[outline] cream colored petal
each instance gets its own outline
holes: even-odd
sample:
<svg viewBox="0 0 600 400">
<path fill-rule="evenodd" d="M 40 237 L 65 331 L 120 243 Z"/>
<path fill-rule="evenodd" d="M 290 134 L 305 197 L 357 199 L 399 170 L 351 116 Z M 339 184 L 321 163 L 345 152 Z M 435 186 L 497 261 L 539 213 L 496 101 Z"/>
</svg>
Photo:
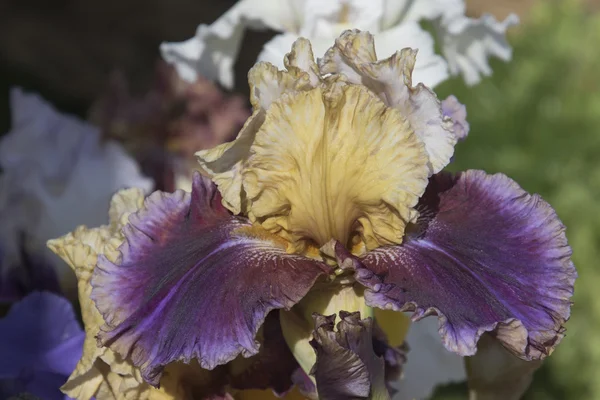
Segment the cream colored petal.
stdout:
<svg viewBox="0 0 600 400">
<path fill-rule="evenodd" d="M 310 44 L 306 39 L 298 39 L 293 45 L 290 53 L 285 56 L 287 71 L 280 71 L 274 65 L 264 62 L 259 62 L 249 71 L 248 76 L 250 87 L 250 100 L 254 109 L 254 113 L 246 123 L 234 141 L 220 145 L 214 148 L 200 151 L 196 153 L 200 166 L 201 171 L 216 183 L 223 198 L 223 205 L 236 214 L 245 213 L 245 195 L 240 174 L 254 140 L 256 133 L 264 121 L 266 110 L 284 93 L 290 93 L 309 90 L 320 83 L 320 77 L 316 75 L 319 71 L 314 61 Z"/>
<path fill-rule="evenodd" d="M 508 62 L 512 56 L 512 50 L 505 36 L 508 28 L 519 23 L 519 18 L 513 14 L 509 15 L 504 21 L 500 22 L 490 15 L 486 14 L 478 19 L 469 18 L 461 14 L 454 14 L 445 17 L 436 24 L 438 35 L 441 42 L 442 51 L 448 62 L 450 72 L 454 75 L 461 74 L 468 85 L 478 84 L 482 76 L 490 76 L 492 71 L 488 61 L 489 57 L 493 56 Z"/>
<path fill-rule="evenodd" d="M 242 187 L 242 180 L 241 171 L 245 162 L 249 155 L 249 150 L 254 140 L 256 133 L 264 121 L 265 115 L 264 110 L 258 109 L 248 120 L 234 141 L 222 144 L 214 148 L 200 151 L 196 153 L 202 173 L 210 177 L 217 186 L 221 194 L 223 205 L 235 214 L 247 211 L 245 201 L 246 197 Z"/>
<path fill-rule="evenodd" d="M 437 173 L 448 164 L 453 154 L 456 138 L 452 131 L 452 121 L 443 116 L 440 102 L 432 91 L 422 84 L 412 87 L 412 74 L 415 64 L 417 51 L 408 48 L 396 53 L 384 60 L 376 61 L 373 36 L 367 32 L 354 31 L 345 31 L 319 63 L 322 73 L 345 74 L 351 82 L 365 85 L 380 97 L 387 105 L 400 111 L 401 115 L 409 121 L 412 129 L 425 146 L 429 157 L 430 174 Z"/>
<path fill-rule="evenodd" d="M 259 55 L 258 60 L 271 63 L 281 69 L 286 68 L 293 71 L 292 67 L 296 67 L 305 72 L 309 73 L 310 81 L 312 87 L 317 87 L 321 78 L 313 56 L 322 57 L 331 45 L 335 38 L 327 37 L 311 37 L 310 40 L 303 38 L 298 38 L 296 34 L 286 33 L 276 36 L 264 45 L 263 49 Z M 295 60 L 288 62 L 284 60 L 295 52 L 288 53 L 291 45 L 298 41 L 302 50 L 298 52 Z"/>
<path fill-rule="evenodd" d="M 267 63 L 259 62 L 248 72 L 248 77 L 250 88 L 250 101 L 255 111 L 260 109 L 267 110 L 273 102 L 277 100 L 283 93 L 298 91 L 308 90 L 315 86 L 311 85 L 309 74 L 294 68 L 290 71 L 282 71 L 277 69 L 274 65 Z M 298 43 L 303 43 L 303 40 L 294 43 L 293 49 L 298 49 Z M 297 53 L 293 50 L 291 54 L 292 60 Z"/>
<path fill-rule="evenodd" d="M 141 189 L 137 188 L 132 188 L 119 191 L 113 196 L 110 204 L 109 213 L 110 228 L 112 232 L 117 233 L 128 221 L 129 215 L 142 207 L 145 195 Z"/>
<path fill-rule="evenodd" d="M 174 65 L 182 78 L 191 82 L 202 76 L 210 80 L 217 81 L 227 88 L 232 88 L 234 84 L 234 74 L 233 69 L 245 29 L 249 27 L 255 29 L 268 28 L 278 30 L 290 30 L 295 28 L 297 23 L 293 8 L 289 2 L 280 0 L 241 0 L 211 25 L 199 25 L 195 37 L 183 42 L 175 43 L 162 43 L 161 52 L 165 60 Z"/>
<path fill-rule="evenodd" d="M 287 54 L 282 54 L 282 59 L 287 70 L 279 70 L 275 65 L 265 62 L 259 62 L 248 72 L 248 78 L 250 89 L 250 100 L 254 110 L 262 109 L 267 110 L 272 102 L 278 99 L 283 93 L 309 90 L 316 86 L 320 83 L 320 79 L 318 67 L 315 62 L 311 42 L 304 38 L 297 38 L 291 45 L 291 51 L 287 53 L 288 46 L 285 50 Z M 289 35 L 281 35 L 283 43 L 288 41 Z"/>
<path fill-rule="evenodd" d="M 364 74 L 361 67 L 377 61 L 377 57 L 375 49 L 374 36 L 368 33 L 355 30 L 347 30 L 335 40 L 335 44 L 326 52 L 322 59 L 319 59 L 319 67 L 322 74 L 342 74 L 346 76 L 350 82 L 357 84 L 366 84 Z"/>
<path fill-rule="evenodd" d="M 285 67 L 288 71 L 292 71 L 296 68 L 303 72 L 307 73 L 309 77 L 309 82 L 312 87 L 316 87 L 320 82 L 320 75 L 318 66 L 315 60 L 312 47 L 312 43 L 308 40 L 304 38 L 299 38 L 293 42 L 291 48 L 292 50 L 283 57 Z"/>
<path fill-rule="evenodd" d="M 89 229 L 83 226 L 60 238 L 48 241 L 48 247 L 64 260 L 75 272 L 78 282 L 79 299 L 86 336 L 84 343 L 83 354 L 75 369 L 61 390 L 74 399 L 86 400 L 95 397 L 101 399 L 169 399 L 180 398 L 162 389 L 156 389 L 143 382 L 140 373 L 132 364 L 107 348 L 98 347 L 96 337 L 104 321 L 90 297 L 92 289 L 90 282 L 99 254 L 103 254 L 113 262 L 120 256 L 118 249 L 124 239 L 120 229 L 128 222 L 128 216 L 143 204 L 144 192 L 139 189 L 126 189 L 115 194 L 112 199 L 109 212 L 110 225 Z"/>
<path fill-rule="evenodd" d="M 406 222 L 414 220 L 416 213 L 413 208 L 428 182 L 427 155 L 406 121 L 398 111 L 387 107 L 364 87 L 340 84 L 333 87 L 337 95 L 329 95 L 319 88 L 306 92 L 287 94 L 271 105 L 264 123 L 257 133 L 243 176 L 243 184 L 248 197 L 250 218 L 261 223 L 268 231 L 280 233 L 293 243 L 295 250 L 304 249 L 307 244 L 321 245 L 334 238 L 348 245 L 353 232 L 361 234 L 368 248 L 401 242 Z"/>
</svg>

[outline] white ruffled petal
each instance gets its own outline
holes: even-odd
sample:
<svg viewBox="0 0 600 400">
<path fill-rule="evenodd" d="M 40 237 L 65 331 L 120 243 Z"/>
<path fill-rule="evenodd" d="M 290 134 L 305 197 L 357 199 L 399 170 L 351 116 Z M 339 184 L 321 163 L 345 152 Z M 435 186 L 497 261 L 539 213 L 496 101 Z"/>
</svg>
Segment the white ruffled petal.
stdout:
<svg viewBox="0 0 600 400">
<path fill-rule="evenodd" d="M 284 58 L 293 44 L 298 38 L 297 34 L 289 33 L 284 33 L 275 36 L 263 46 L 263 48 L 258 57 L 258 62 L 267 62 L 272 64 L 282 71 L 284 68 Z"/>
<path fill-rule="evenodd" d="M 478 19 L 473 19 L 460 15 L 446 16 L 437 24 L 437 29 L 442 45 L 442 52 L 448 61 L 450 72 L 454 75 L 461 74 L 467 84 L 473 85 L 479 82 L 483 76 L 490 76 L 492 71 L 487 59 L 491 56 L 497 57 L 504 61 L 509 61 L 512 56 L 512 50 L 506 38 L 506 32 L 509 27 L 518 24 L 519 18 L 513 14 L 509 15 L 504 21 L 498 22 L 493 16 L 486 14 Z"/>
<path fill-rule="evenodd" d="M 388 29 L 391 27 L 408 22 L 416 22 L 422 20 L 434 20 L 445 15 L 464 15 L 465 11 L 465 5 L 464 0 L 385 0 L 384 11 L 382 23 L 382 29 Z"/>
<path fill-rule="evenodd" d="M 423 30 L 417 22 L 406 22 L 379 33 L 375 37 L 375 42 L 377 54 L 379 58 L 386 58 L 398 51 L 404 48 L 411 48 L 418 49 L 418 54 L 413 74 L 413 82 L 420 83 L 432 88 L 444 81 L 449 77 L 447 62 L 440 56 L 435 53 L 435 46 L 433 38 L 427 31 Z"/>
<path fill-rule="evenodd" d="M 379 32 L 384 9 L 384 0 L 331 0 L 327 1 L 317 0 L 305 0 L 304 11 L 304 21 L 298 35 L 310 38 L 312 43 L 315 38 L 321 38 L 330 40 L 334 39 L 345 30 L 350 29 L 358 29 L 368 31 L 374 33 Z"/>
<path fill-rule="evenodd" d="M 161 48 L 162 57 L 168 62 L 175 65 L 178 72 L 183 79 L 193 82 L 197 79 L 199 75 L 213 81 L 217 81 L 226 87 L 231 89 L 234 84 L 234 74 L 233 67 L 235 63 L 244 32 L 247 27 L 255 29 L 268 28 L 276 30 L 287 30 L 297 25 L 292 5 L 289 1 L 275 0 L 242 0 L 224 14 L 211 25 L 199 25 L 195 37 L 183 42 L 175 43 L 162 43 Z"/>
</svg>

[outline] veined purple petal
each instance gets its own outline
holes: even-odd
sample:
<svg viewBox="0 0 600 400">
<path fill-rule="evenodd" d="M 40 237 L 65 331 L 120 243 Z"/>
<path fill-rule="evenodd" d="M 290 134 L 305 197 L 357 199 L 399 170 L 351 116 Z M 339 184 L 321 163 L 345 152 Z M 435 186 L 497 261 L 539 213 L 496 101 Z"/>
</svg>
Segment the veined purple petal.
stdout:
<svg viewBox="0 0 600 400">
<path fill-rule="evenodd" d="M 537 195 L 528 194 L 504 174 L 488 175 L 481 171 L 468 171 L 457 175 L 439 174 L 431 178 L 429 186 L 419 205 L 421 216 L 419 229 L 406 237 L 403 245 L 378 248 L 361 259 L 345 265 L 357 269 L 356 278 L 368 287 L 365 296 L 368 305 L 403 311 L 414 311 L 413 319 L 417 320 L 429 314 L 438 314 L 439 330 L 446 348 L 464 356 L 475 354 L 477 341 L 484 332 L 490 332 L 514 354 L 526 360 L 544 359 L 564 337 L 563 323 L 569 318 L 573 286 L 577 273 L 570 259 L 571 253 L 562 224 L 551 207 Z"/>
<path fill-rule="evenodd" d="M 172 361 L 197 359 L 203 368 L 210 369 L 230 361 L 240 354 L 245 357 L 257 354 L 259 345 L 254 337 L 269 311 L 280 308 L 289 309 L 306 294 L 318 277 L 329 269 L 324 264 L 299 256 L 285 253 L 285 245 L 266 232 L 258 231 L 245 219 L 232 216 L 221 204 L 215 185 L 196 174 L 191 195 L 179 190 L 171 194 L 156 192 L 147 198 L 143 209 L 129 217 L 130 223 L 123 229 L 127 241 L 120 247 L 122 258 L 114 264 L 101 255 L 92 280 L 92 297 L 106 322 L 99 335 L 99 342 L 124 356 L 129 356 L 149 383 L 157 386 L 164 366 Z"/>
<path fill-rule="evenodd" d="M 385 332 L 375 323 L 372 324 L 372 350 L 375 356 L 382 358 L 384 363 L 384 376 L 387 389 L 390 395 L 394 395 L 397 390 L 392 384 L 399 381 L 403 372 L 403 366 L 406 361 L 407 346 L 404 344 L 395 348 L 389 345 Z M 307 374 L 299 367 L 292 375 L 292 380 L 301 394 L 308 398 L 318 398 L 316 387 Z M 329 323 L 328 319 L 334 322 L 331 317 L 324 317 L 326 320 L 320 319 L 320 322 Z M 373 357 L 369 351 L 369 357 Z M 337 376 L 341 379 L 343 377 Z"/>
<path fill-rule="evenodd" d="M 311 372 L 315 377 L 318 395 L 320 400 L 389 398 L 385 382 L 385 366 L 384 359 L 377 356 L 373 349 L 372 326 L 372 319 L 368 318 L 361 320 L 359 312 L 351 313 L 340 311 L 340 321 L 337 325 L 337 331 L 334 331 L 335 315 L 325 316 L 318 314 L 313 314 L 315 324 L 314 339 L 310 342 L 317 354 L 317 360 Z"/>
</svg>

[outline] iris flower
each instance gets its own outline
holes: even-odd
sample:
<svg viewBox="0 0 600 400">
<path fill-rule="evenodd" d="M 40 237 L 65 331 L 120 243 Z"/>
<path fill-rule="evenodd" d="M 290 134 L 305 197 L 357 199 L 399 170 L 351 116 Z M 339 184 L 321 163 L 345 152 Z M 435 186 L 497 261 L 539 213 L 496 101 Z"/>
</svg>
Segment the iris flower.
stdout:
<svg viewBox="0 0 600 400">
<path fill-rule="evenodd" d="M 240 96 L 229 96 L 224 93 L 213 83 L 201 77 L 191 83 L 181 79 L 173 67 L 163 61 L 157 64 L 153 86 L 142 96 L 135 96 L 130 92 L 128 82 L 124 75 L 117 72 L 113 74 L 107 91 L 95 101 L 90 112 L 90 121 L 101 128 L 103 136 L 120 142 L 139 163 L 144 173 L 154 179 L 157 190 L 172 191 L 179 187 L 190 191 L 193 171 L 197 166 L 194 155 L 195 151 L 212 147 L 232 139 L 248 117 L 249 113 L 244 99 Z"/>
<path fill-rule="evenodd" d="M 65 298 L 46 292 L 34 292 L 12 306 L 8 314 L 0 320 L 0 388 L 0 398 L 5 399 L 21 393 L 29 393 L 46 400 L 69 400 L 59 389 L 75 366 L 82 353 L 84 334 L 77 321 L 71 305 Z"/>
<path fill-rule="evenodd" d="M 56 270 L 62 288 L 68 293 L 76 288 L 74 276 L 68 268 L 63 268 L 64 263 L 48 250 L 45 245 L 46 240 L 68 233 L 82 223 L 98 225 L 107 221 L 106 210 L 111 197 L 117 190 L 132 186 L 140 187 L 149 192 L 153 187 L 152 181 L 141 174 L 138 166 L 116 141 L 102 142 L 99 129 L 74 117 L 60 113 L 38 95 L 26 93 L 15 87 L 11 92 L 12 129 L 0 140 L 0 167 L 2 171 L 0 178 L 0 246 L 1 250 L 0 275 L 4 277 L 24 274 L 11 270 L 29 265 L 23 256 L 23 249 L 39 258 Z"/>
<path fill-rule="evenodd" d="M 356 28 L 372 32 L 375 36 L 380 55 L 389 56 L 399 48 L 412 47 L 419 49 L 419 58 L 415 64 L 414 79 L 431 87 L 447 79 L 449 75 L 461 74 L 468 84 L 476 84 L 483 77 L 492 74 L 487 57 L 494 56 L 506 61 L 511 58 L 511 49 L 504 36 L 509 27 L 519 22 L 517 16 L 512 14 L 500 23 L 487 13 L 477 20 L 465 16 L 465 0 L 330 0 L 325 2 L 318 0 L 241 0 L 211 25 L 199 25 L 195 37 L 183 42 L 162 44 L 161 50 L 165 60 L 175 65 L 183 79 L 194 81 L 199 75 L 218 82 L 230 89 L 233 85 L 233 68 L 246 29 L 270 29 L 281 32 L 265 45 L 258 58 L 282 68 L 284 56 L 294 41 L 300 36 L 309 38 L 316 56 L 321 57 L 336 37 L 345 29 Z M 432 24 L 433 36 L 419 25 L 423 20 Z M 441 56 L 435 53 L 436 43 L 441 52 Z"/>
<path fill-rule="evenodd" d="M 346 30 L 316 64 L 308 39 L 298 39 L 285 59 L 284 72 L 267 63 L 258 63 L 249 73 L 253 113 L 234 141 L 197 153 L 204 176 L 195 175 L 191 192 L 154 193 L 144 200 L 138 195 L 125 213 L 110 212 L 118 224 L 90 230 L 84 227 L 48 244 L 80 273 L 88 307 L 95 308 L 98 348 L 93 349 L 96 359 L 103 352 L 130 363 L 148 385 L 163 387 L 173 364 L 195 362 L 207 373 L 258 354 L 270 344 L 261 334 L 263 323 L 276 314 L 284 339 L 302 369 L 295 382 L 312 398 L 389 398 L 384 355 L 373 346 L 375 323 L 385 326 L 382 316 L 394 315 L 400 324 L 408 311 L 413 322 L 435 315 L 444 348 L 461 356 L 495 355 L 498 347 L 509 365 L 532 365 L 550 355 L 563 338 L 576 276 L 563 226 L 552 208 L 537 195 L 530 195 L 505 175 L 473 170 L 452 174 L 442 171 L 452 158 L 455 143 L 466 134 L 465 112 L 454 97 L 442 102 L 423 83 L 413 86 L 411 77 L 417 51 L 406 48 L 383 60 L 377 60 L 372 34 Z M 485 388 L 498 382 L 476 369 L 474 387 Z M 90 361 L 87 346 L 82 360 Z"/>
</svg>

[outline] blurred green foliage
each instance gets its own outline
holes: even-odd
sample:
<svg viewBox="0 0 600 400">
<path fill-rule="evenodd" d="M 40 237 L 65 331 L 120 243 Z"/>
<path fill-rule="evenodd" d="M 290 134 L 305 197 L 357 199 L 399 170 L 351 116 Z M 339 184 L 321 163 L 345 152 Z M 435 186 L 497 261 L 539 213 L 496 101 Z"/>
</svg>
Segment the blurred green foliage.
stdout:
<svg viewBox="0 0 600 400">
<path fill-rule="evenodd" d="M 600 399 L 600 379 L 595 379 L 600 363 L 600 270 L 597 265 L 600 256 L 600 14 L 588 12 L 580 2 L 572 0 L 552 1 L 545 0 L 537 4 L 520 28 L 510 37 L 514 47 L 513 60 L 507 63 L 493 62 L 494 75 L 475 87 L 468 88 L 457 78 L 435 89 L 441 99 L 453 93 L 466 105 L 471 129 L 468 139 L 458 146 L 451 170 L 482 169 L 490 173 L 502 172 L 519 182 L 527 191 L 541 194 L 556 210 L 567 228 L 567 235 L 573 250 L 573 259 L 579 273 L 573 300 L 572 316 L 567 325 L 567 337 L 537 373 L 525 398 L 531 400 Z M 466 385 L 456 385 L 438 390 L 435 400 L 465 399 Z"/>
</svg>

